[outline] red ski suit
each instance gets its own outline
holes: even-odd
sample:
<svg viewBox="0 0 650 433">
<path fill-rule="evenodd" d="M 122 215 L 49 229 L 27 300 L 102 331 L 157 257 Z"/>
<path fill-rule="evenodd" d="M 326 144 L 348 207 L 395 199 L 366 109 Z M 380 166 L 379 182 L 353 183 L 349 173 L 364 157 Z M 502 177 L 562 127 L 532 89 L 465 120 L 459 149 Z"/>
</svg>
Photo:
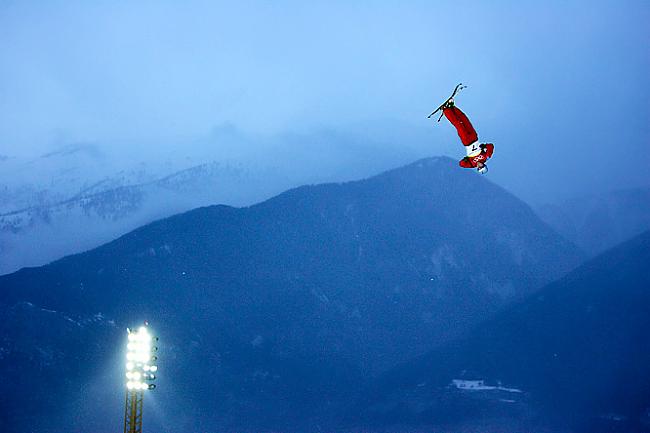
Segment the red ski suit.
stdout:
<svg viewBox="0 0 650 433">
<path fill-rule="evenodd" d="M 456 129 L 463 145 L 467 147 L 478 145 L 478 135 L 467 117 L 460 109 L 455 106 L 443 108 L 443 113 Z M 479 145 L 481 150 L 478 154 L 466 157 L 459 161 L 459 166 L 466 168 L 476 168 L 479 162 L 485 164 L 492 155 L 494 150 L 494 145 L 489 143 Z"/>
</svg>

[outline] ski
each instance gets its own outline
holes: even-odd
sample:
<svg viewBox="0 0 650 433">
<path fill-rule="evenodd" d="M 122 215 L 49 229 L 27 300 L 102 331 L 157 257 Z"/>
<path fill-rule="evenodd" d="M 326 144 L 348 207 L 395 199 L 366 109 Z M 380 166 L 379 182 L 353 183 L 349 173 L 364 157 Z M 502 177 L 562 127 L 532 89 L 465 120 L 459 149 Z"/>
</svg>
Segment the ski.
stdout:
<svg viewBox="0 0 650 433">
<path fill-rule="evenodd" d="M 457 93 L 461 90 L 467 87 L 468 86 L 464 86 L 461 82 L 455 88 L 450 97 L 449 97 L 435 110 L 426 118 L 431 118 L 434 114 L 443 109 L 443 108 L 448 101 L 454 98 Z M 438 123 L 440 121 L 443 115 L 442 113 L 438 119 Z"/>
</svg>

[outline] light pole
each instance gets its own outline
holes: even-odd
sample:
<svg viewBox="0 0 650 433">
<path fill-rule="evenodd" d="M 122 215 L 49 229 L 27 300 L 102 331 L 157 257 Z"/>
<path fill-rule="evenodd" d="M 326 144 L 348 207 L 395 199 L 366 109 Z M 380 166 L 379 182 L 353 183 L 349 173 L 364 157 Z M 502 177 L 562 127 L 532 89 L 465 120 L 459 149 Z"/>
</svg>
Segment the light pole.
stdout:
<svg viewBox="0 0 650 433">
<path fill-rule="evenodd" d="M 138 330 L 127 328 L 128 337 L 126 361 L 126 391 L 124 433 L 142 433 L 142 420 L 144 391 L 153 389 L 157 386 L 152 383 L 156 378 L 157 367 L 156 363 L 157 359 L 155 355 L 157 348 L 153 344 L 159 339 L 150 334 L 147 328 L 149 322 L 145 322 Z"/>
</svg>

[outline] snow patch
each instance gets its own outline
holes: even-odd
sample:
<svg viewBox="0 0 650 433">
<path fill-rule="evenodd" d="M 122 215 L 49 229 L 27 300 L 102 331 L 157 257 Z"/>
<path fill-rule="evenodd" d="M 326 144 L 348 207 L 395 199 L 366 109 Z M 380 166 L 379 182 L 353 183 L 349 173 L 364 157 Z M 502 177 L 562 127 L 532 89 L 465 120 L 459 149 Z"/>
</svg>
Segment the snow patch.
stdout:
<svg viewBox="0 0 650 433">
<path fill-rule="evenodd" d="M 25 301 L 17 305 L 24 305 L 30 308 L 38 310 L 49 314 L 53 314 L 61 316 L 63 319 L 79 327 L 82 327 L 81 323 L 60 312 L 53 310 L 48 309 L 41 307 L 39 307 L 30 302 Z"/>
<path fill-rule="evenodd" d="M 500 386 L 502 385 L 494 386 L 486 385 L 484 380 L 469 380 L 453 379 L 450 385 L 460 390 L 467 391 L 502 391 L 512 393 L 521 393 L 524 391 L 514 388 L 509 388 Z"/>
</svg>

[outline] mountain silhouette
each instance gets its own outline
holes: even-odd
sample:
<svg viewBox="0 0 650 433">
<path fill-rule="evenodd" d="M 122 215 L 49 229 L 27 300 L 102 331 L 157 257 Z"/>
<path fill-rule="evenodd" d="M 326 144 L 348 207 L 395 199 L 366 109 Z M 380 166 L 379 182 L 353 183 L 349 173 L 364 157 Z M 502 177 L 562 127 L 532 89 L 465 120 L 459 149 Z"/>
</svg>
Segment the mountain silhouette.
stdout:
<svg viewBox="0 0 650 433">
<path fill-rule="evenodd" d="M 360 181 L 299 187 L 257 205 L 244 208 L 217 206 L 202 208 L 149 224 L 97 249 L 1 277 L 3 341 L 0 369 L 4 377 L 19 360 L 36 373 L 28 378 L 13 374 L 4 386 L 4 396 L 47 375 L 48 388 L 65 392 L 66 384 L 91 381 L 89 362 L 114 358 L 124 337 L 124 328 L 147 318 L 161 337 L 161 366 L 158 403 L 181 431 L 198 430 L 185 416 L 189 411 L 206 422 L 205 428 L 283 428 L 316 422 L 339 410 L 371 377 L 457 337 L 471 327 L 574 268 L 583 259 L 578 249 L 539 220 L 527 205 L 489 180 L 458 169 L 450 158 L 430 158 Z M 115 376 L 108 388 L 122 393 L 120 362 L 103 376 L 94 369 L 93 381 Z M 103 389 L 94 397 L 119 415 L 121 399 Z M 164 386 L 180 395 L 191 389 L 192 401 L 172 401 Z M 82 425 L 100 431 L 106 424 L 88 414 Z M 21 424 L 20 402 L 12 400 L 12 419 Z M 32 341 L 33 347 L 15 342 L 12 329 L 22 328 L 20 342 Z M 35 324 L 55 314 L 57 318 L 41 330 Z M 67 318 L 80 325 L 69 331 Z M 52 400 L 50 410 L 55 411 L 57 402 Z M 70 372 L 62 378 L 57 371 Z M 96 342 L 100 334 L 106 343 Z"/>
<path fill-rule="evenodd" d="M 541 427 L 538 422 L 557 431 L 599 432 L 604 431 L 627 432 L 647 430 L 650 425 L 650 341 L 647 330 L 650 325 L 650 292 L 645 273 L 650 257 L 650 232 L 646 232 L 594 258 L 559 280 L 479 326 L 467 336 L 437 349 L 424 356 L 393 369 L 375 382 L 357 408 L 365 422 L 414 425 L 445 425 L 449 431 L 477 422 L 485 426 L 510 420 L 527 420 L 526 428 L 532 431 Z"/>
</svg>

